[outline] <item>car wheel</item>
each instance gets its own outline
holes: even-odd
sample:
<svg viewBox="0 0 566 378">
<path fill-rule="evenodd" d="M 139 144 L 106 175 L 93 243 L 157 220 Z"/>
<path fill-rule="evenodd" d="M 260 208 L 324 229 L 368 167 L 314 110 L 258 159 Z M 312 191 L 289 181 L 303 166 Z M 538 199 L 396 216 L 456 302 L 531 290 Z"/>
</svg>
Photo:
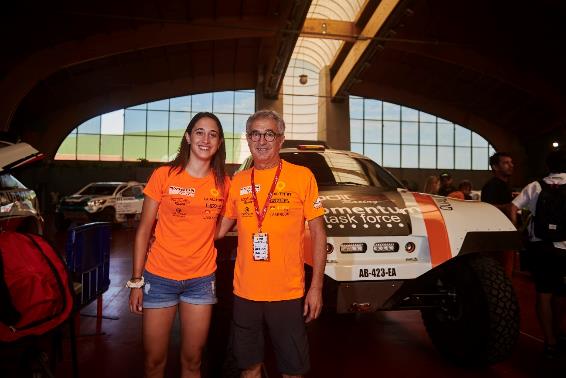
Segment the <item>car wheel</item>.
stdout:
<svg viewBox="0 0 566 378">
<path fill-rule="evenodd" d="M 101 211 L 97 217 L 99 221 L 112 223 L 116 222 L 116 216 L 115 209 L 112 207 L 106 207 Z"/>
<path fill-rule="evenodd" d="M 449 359 L 459 364 L 479 366 L 492 364 L 503 360 L 509 356 L 519 335 L 519 307 L 513 287 L 499 263 L 489 257 L 477 255 L 457 259 L 446 266 L 436 278 L 437 289 L 449 294 L 439 307 L 421 310 L 423 320 L 428 333 L 435 347 Z"/>
</svg>

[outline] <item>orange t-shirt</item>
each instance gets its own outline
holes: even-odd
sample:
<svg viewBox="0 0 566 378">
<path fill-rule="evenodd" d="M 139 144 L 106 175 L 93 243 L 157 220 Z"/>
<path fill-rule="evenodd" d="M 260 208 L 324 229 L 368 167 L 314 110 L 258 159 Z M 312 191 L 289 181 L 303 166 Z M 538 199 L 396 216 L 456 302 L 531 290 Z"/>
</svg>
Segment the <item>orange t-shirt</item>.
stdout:
<svg viewBox="0 0 566 378">
<path fill-rule="evenodd" d="M 151 247 L 146 264 L 146 269 L 152 273 L 169 279 L 182 280 L 206 276 L 216 271 L 216 250 L 214 246 L 214 234 L 218 216 L 223 212 L 225 199 L 216 187 L 213 172 L 203 178 L 193 178 L 184 170 L 180 173 L 175 170 L 169 172 L 170 166 L 163 166 L 156 169 L 151 176 L 143 193 L 159 203 L 158 217 L 155 233 L 155 240 Z M 225 183 L 225 194 L 229 191 L 230 181 L 226 176 Z"/>
<path fill-rule="evenodd" d="M 318 188 L 312 172 L 307 168 L 283 161 L 282 170 L 262 226 L 262 232 L 268 233 L 269 253 L 270 261 L 254 261 L 252 254 L 253 243 L 252 238 L 254 233 L 258 232 L 258 224 L 251 189 L 251 168 L 234 175 L 227 203 L 225 216 L 237 220 L 238 238 L 238 250 L 234 275 L 234 294 L 250 300 L 261 301 L 272 301 L 296 299 L 304 296 L 304 247 L 303 243 L 305 226 L 305 220 L 311 220 L 324 214 L 324 210 L 318 198 Z M 263 208 L 273 181 L 277 167 L 264 170 L 255 170 L 254 176 L 260 213 Z"/>
</svg>

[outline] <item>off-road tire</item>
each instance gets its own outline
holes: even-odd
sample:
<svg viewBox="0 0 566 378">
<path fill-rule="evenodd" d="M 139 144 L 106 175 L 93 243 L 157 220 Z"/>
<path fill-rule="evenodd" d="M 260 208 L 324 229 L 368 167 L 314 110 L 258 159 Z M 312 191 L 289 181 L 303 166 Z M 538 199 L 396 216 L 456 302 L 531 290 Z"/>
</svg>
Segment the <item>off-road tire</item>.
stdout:
<svg viewBox="0 0 566 378">
<path fill-rule="evenodd" d="M 103 222 L 107 222 L 112 223 L 110 224 L 116 223 L 116 212 L 114 207 L 108 207 L 105 208 L 96 216 L 96 220 Z"/>
<path fill-rule="evenodd" d="M 423 320 L 428 333 L 435 347 L 447 358 L 461 365 L 474 366 L 486 366 L 503 360 L 511 354 L 519 334 L 519 308 L 516 296 L 510 280 L 506 276 L 500 264 L 491 258 L 480 255 L 458 258 L 441 268 L 435 284 L 439 290 L 447 290 L 454 295 L 453 299 L 446 300 L 441 307 L 421 310 Z"/>
</svg>

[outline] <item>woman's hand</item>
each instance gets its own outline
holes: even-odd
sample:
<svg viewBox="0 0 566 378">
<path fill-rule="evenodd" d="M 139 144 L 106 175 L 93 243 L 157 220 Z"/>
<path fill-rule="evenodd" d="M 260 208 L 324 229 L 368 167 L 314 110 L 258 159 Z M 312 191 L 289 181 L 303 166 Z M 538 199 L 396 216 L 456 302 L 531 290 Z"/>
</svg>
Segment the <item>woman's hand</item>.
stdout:
<svg viewBox="0 0 566 378">
<path fill-rule="evenodd" d="M 143 292 L 142 288 L 131 288 L 130 291 L 129 304 L 130 312 L 137 314 L 143 314 L 143 305 L 142 307 L 143 299 Z"/>
</svg>

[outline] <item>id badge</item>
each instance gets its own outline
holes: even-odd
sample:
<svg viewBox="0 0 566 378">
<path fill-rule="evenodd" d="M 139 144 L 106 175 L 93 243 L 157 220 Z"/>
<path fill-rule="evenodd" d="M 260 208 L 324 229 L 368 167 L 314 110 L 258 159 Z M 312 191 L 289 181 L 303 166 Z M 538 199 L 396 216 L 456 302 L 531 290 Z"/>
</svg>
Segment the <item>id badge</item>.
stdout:
<svg viewBox="0 0 566 378">
<path fill-rule="evenodd" d="M 268 233 L 253 233 L 253 257 L 254 261 L 269 261 L 269 254 L 268 237 Z"/>
</svg>

